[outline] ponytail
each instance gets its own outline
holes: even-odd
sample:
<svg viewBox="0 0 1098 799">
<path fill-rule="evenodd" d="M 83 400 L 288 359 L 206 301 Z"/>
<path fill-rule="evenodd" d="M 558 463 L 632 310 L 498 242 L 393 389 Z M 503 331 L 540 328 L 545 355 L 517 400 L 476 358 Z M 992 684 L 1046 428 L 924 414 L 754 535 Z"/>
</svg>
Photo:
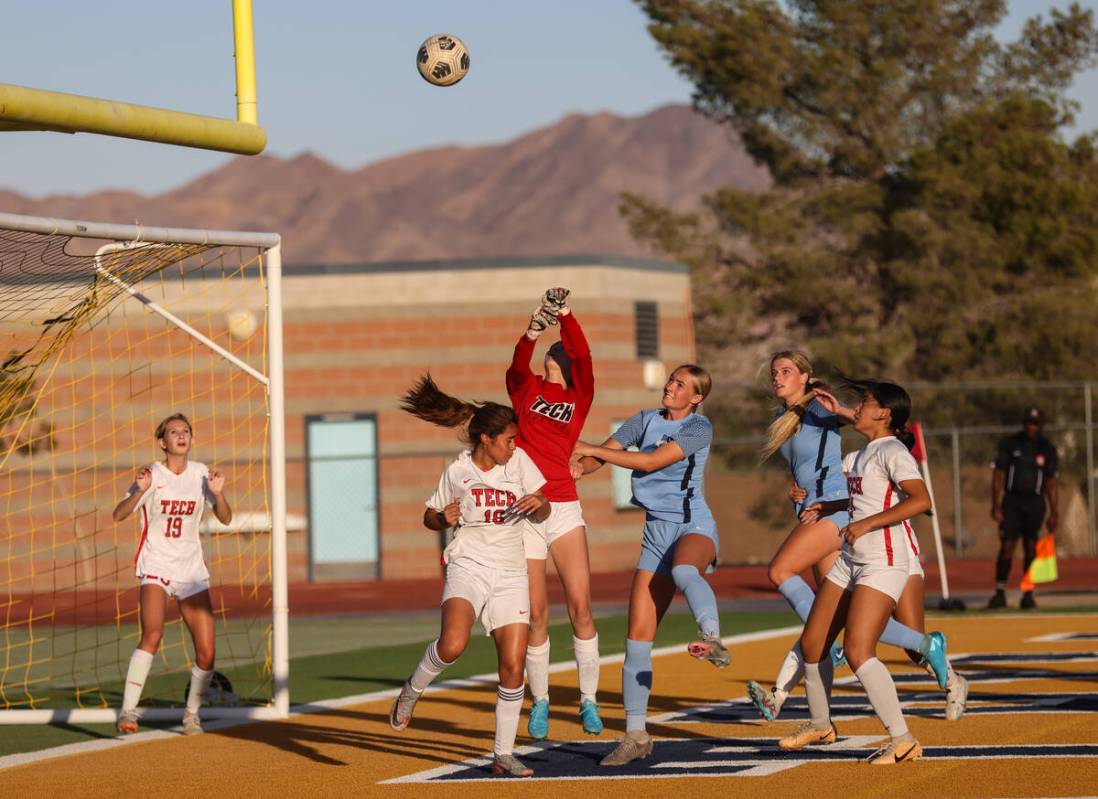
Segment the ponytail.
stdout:
<svg viewBox="0 0 1098 799">
<path fill-rule="evenodd" d="M 814 389 L 825 389 L 826 385 L 820 381 L 810 379 L 806 385 L 806 394 L 772 422 L 767 431 L 767 439 L 760 451 L 760 461 L 764 461 L 776 452 L 788 440 L 797 434 L 801 426 L 801 421 L 808 406 L 815 397 Z"/>
<path fill-rule="evenodd" d="M 912 450 L 915 446 L 916 440 L 915 436 L 912 430 L 905 424 L 899 428 L 892 430 L 897 439 L 906 446 L 908 450 Z"/>
<path fill-rule="evenodd" d="M 490 438 L 500 435 L 509 424 L 517 424 L 517 417 L 512 408 L 493 402 L 465 402 L 441 391 L 428 373 L 424 376 L 401 398 L 400 405 L 401 409 L 423 420 L 439 426 L 453 428 L 469 424 L 460 439 L 474 448 L 479 445 L 481 435 L 486 435 Z"/>
</svg>

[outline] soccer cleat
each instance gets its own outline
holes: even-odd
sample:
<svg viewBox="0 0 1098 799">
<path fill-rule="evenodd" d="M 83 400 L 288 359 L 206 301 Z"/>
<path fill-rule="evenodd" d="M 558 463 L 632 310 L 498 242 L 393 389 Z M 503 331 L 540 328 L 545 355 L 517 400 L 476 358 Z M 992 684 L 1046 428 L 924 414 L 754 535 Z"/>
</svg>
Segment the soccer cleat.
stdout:
<svg viewBox="0 0 1098 799">
<path fill-rule="evenodd" d="M 946 719 L 952 721 L 960 719 L 965 712 L 969 687 L 968 681 L 962 676 L 954 673 L 954 678 L 947 686 L 947 700 L 945 714 Z"/>
<path fill-rule="evenodd" d="M 548 734 L 548 725 L 549 705 L 548 698 L 536 700 L 531 707 L 530 714 L 528 720 L 527 731 L 530 737 L 536 740 L 543 740 L 547 738 Z"/>
<path fill-rule="evenodd" d="M 421 694 L 413 690 L 409 684 L 405 683 L 390 710 L 389 721 L 391 727 L 399 731 L 404 730 L 410 723 L 415 705 Z"/>
<path fill-rule="evenodd" d="M 748 695 L 754 705 L 766 721 L 773 721 L 777 719 L 784 703 L 784 697 L 775 690 L 768 691 L 755 681 L 749 680 L 747 684 Z"/>
<path fill-rule="evenodd" d="M 708 661 L 718 668 L 726 668 L 730 663 L 732 657 L 717 635 L 710 634 L 703 636 L 702 640 L 688 645 L 688 653 L 695 658 Z"/>
<path fill-rule="evenodd" d="M 830 656 L 832 660 L 834 669 L 838 669 L 847 663 L 844 648 L 837 640 L 832 645 L 830 651 Z"/>
<path fill-rule="evenodd" d="M 119 733 L 126 734 L 133 734 L 138 732 L 138 715 L 136 710 L 126 710 L 124 709 L 119 711 L 116 726 Z"/>
<path fill-rule="evenodd" d="M 998 589 L 988 602 L 987 609 L 998 609 L 1006 607 L 1006 599 L 1004 591 Z"/>
<path fill-rule="evenodd" d="M 889 765 L 916 760 L 922 755 L 922 746 L 915 740 L 908 741 L 894 741 L 870 755 L 865 761 L 871 765 Z"/>
<path fill-rule="evenodd" d="M 1023 593 L 1019 606 L 1021 609 L 1037 609 L 1037 604 L 1034 598 L 1032 591 L 1027 591 Z"/>
<path fill-rule="evenodd" d="M 527 767 L 512 754 L 496 755 L 493 764 L 493 774 L 498 776 L 529 777 L 533 776 L 534 772 L 531 768 Z"/>
<path fill-rule="evenodd" d="M 584 698 L 581 702 L 579 713 L 582 724 L 583 730 L 586 734 L 593 735 L 598 735 L 603 731 L 604 726 L 599 714 L 599 709 L 597 703 Z"/>
<path fill-rule="evenodd" d="M 946 654 L 946 636 L 940 632 L 932 632 L 924 636 L 919 650 L 923 657 L 919 665 L 929 664 L 933 671 L 940 689 L 945 689 L 947 684 L 949 672 L 949 666 Z"/>
<path fill-rule="evenodd" d="M 827 729 L 818 729 L 813 726 L 811 721 L 806 721 L 794 733 L 779 740 L 779 747 L 784 750 L 789 751 L 799 750 L 809 745 L 825 745 L 834 743 L 837 739 L 837 731 L 832 723 Z"/>
<path fill-rule="evenodd" d="M 626 733 L 625 737 L 620 741 L 616 748 L 600 761 L 600 765 L 609 766 L 624 765 L 635 760 L 647 758 L 653 750 L 653 741 L 646 731 L 638 731 L 634 730 Z"/>
<path fill-rule="evenodd" d="M 199 717 L 198 712 L 185 711 L 182 722 L 183 735 L 190 735 L 201 734 L 203 731 Z"/>
</svg>

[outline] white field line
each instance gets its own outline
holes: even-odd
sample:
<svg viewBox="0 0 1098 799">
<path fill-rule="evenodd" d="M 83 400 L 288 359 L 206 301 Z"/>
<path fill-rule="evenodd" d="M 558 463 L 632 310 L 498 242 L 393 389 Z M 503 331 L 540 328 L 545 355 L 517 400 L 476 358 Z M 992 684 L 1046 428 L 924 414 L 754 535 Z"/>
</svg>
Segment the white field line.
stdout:
<svg viewBox="0 0 1098 799">
<path fill-rule="evenodd" d="M 0 770 L 68 756 L 105 750 L 136 743 L 177 737 L 181 731 L 180 726 L 168 730 L 155 730 L 131 735 L 71 744 L 32 752 L 21 753 L 0 757 Z M 399 693 L 399 687 L 384 690 L 291 706 L 290 716 L 314 713 L 385 699 L 395 698 Z M 796 625 L 725 637 L 721 640 L 727 645 L 741 644 L 771 639 L 799 633 L 802 626 Z M 487 673 L 466 678 L 450 680 L 429 686 L 424 692 L 428 693 L 493 684 L 499 679 L 497 673 Z M 253 720 L 222 719 L 202 722 L 204 730 L 211 732 L 250 723 L 258 723 Z M 573 659 L 550 664 L 549 673 L 558 673 L 575 670 Z M 676 644 L 652 650 L 653 657 L 683 652 L 684 644 Z M 600 664 L 623 663 L 624 653 L 600 657 Z"/>
</svg>

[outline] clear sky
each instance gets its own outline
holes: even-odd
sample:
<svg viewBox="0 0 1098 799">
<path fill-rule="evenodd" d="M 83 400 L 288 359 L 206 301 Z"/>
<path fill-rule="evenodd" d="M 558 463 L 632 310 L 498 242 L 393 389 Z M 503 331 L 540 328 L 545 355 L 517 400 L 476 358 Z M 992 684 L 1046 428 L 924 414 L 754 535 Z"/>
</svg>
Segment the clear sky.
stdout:
<svg viewBox="0 0 1098 799">
<path fill-rule="evenodd" d="M 267 153 L 286 157 L 308 150 L 347 169 L 410 150 L 443 145 L 502 141 L 553 122 L 569 112 L 611 111 L 632 116 L 669 102 L 689 102 L 691 87 L 672 70 L 645 29 L 646 18 L 632 0 L 472 0 L 465 2 L 430 0 L 254 0 L 260 121 L 269 135 Z M 180 2 L 128 0 L 11 0 L 3 10 L 4 44 L 0 51 L 0 81 L 224 117 L 236 117 L 230 0 Z M 36 197 L 122 187 L 152 194 L 178 186 L 232 157 L 224 154 L 97 136 L 35 132 L 0 134 L 0 187 Z M 462 83 L 444 90 L 427 85 L 416 73 L 414 58 L 420 41 L 436 31 L 459 35 L 470 48 L 472 71 Z M 1074 92 L 1084 104 L 1080 129 L 1098 128 L 1098 73 L 1087 73 Z M 1002 36 L 1012 39 L 1025 17 L 1047 12 L 1053 3 L 1040 0 L 1014 0 Z"/>
</svg>

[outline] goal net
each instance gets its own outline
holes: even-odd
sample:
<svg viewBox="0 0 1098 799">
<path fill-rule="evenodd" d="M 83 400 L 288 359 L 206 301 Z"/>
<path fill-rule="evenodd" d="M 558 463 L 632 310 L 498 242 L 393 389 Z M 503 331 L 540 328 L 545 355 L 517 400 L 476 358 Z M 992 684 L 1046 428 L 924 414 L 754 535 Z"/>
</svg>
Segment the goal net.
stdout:
<svg viewBox="0 0 1098 799">
<path fill-rule="evenodd" d="M 278 235 L 103 225 L 0 214 L 0 723 L 114 721 L 130 656 L 140 639 L 135 558 L 141 534 L 136 515 L 116 524 L 110 515 L 141 467 L 161 458 L 153 433 L 159 420 L 180 411 L 195 427 L 191 457 L 223 472 L 234 517 L 227 527 L 207 512 L 200 529 L 216 622 L 216 669 L 232 687 L 216 679 L 206 715 L 281 716 L 288 710 L 286 659 L 285 517 L 281 342 L 280 249 Z M 165 632 L 141 701 L 146 719 L 180 716 L 194 653 L 188 633 L 171 601 Z"/>
</svg>

